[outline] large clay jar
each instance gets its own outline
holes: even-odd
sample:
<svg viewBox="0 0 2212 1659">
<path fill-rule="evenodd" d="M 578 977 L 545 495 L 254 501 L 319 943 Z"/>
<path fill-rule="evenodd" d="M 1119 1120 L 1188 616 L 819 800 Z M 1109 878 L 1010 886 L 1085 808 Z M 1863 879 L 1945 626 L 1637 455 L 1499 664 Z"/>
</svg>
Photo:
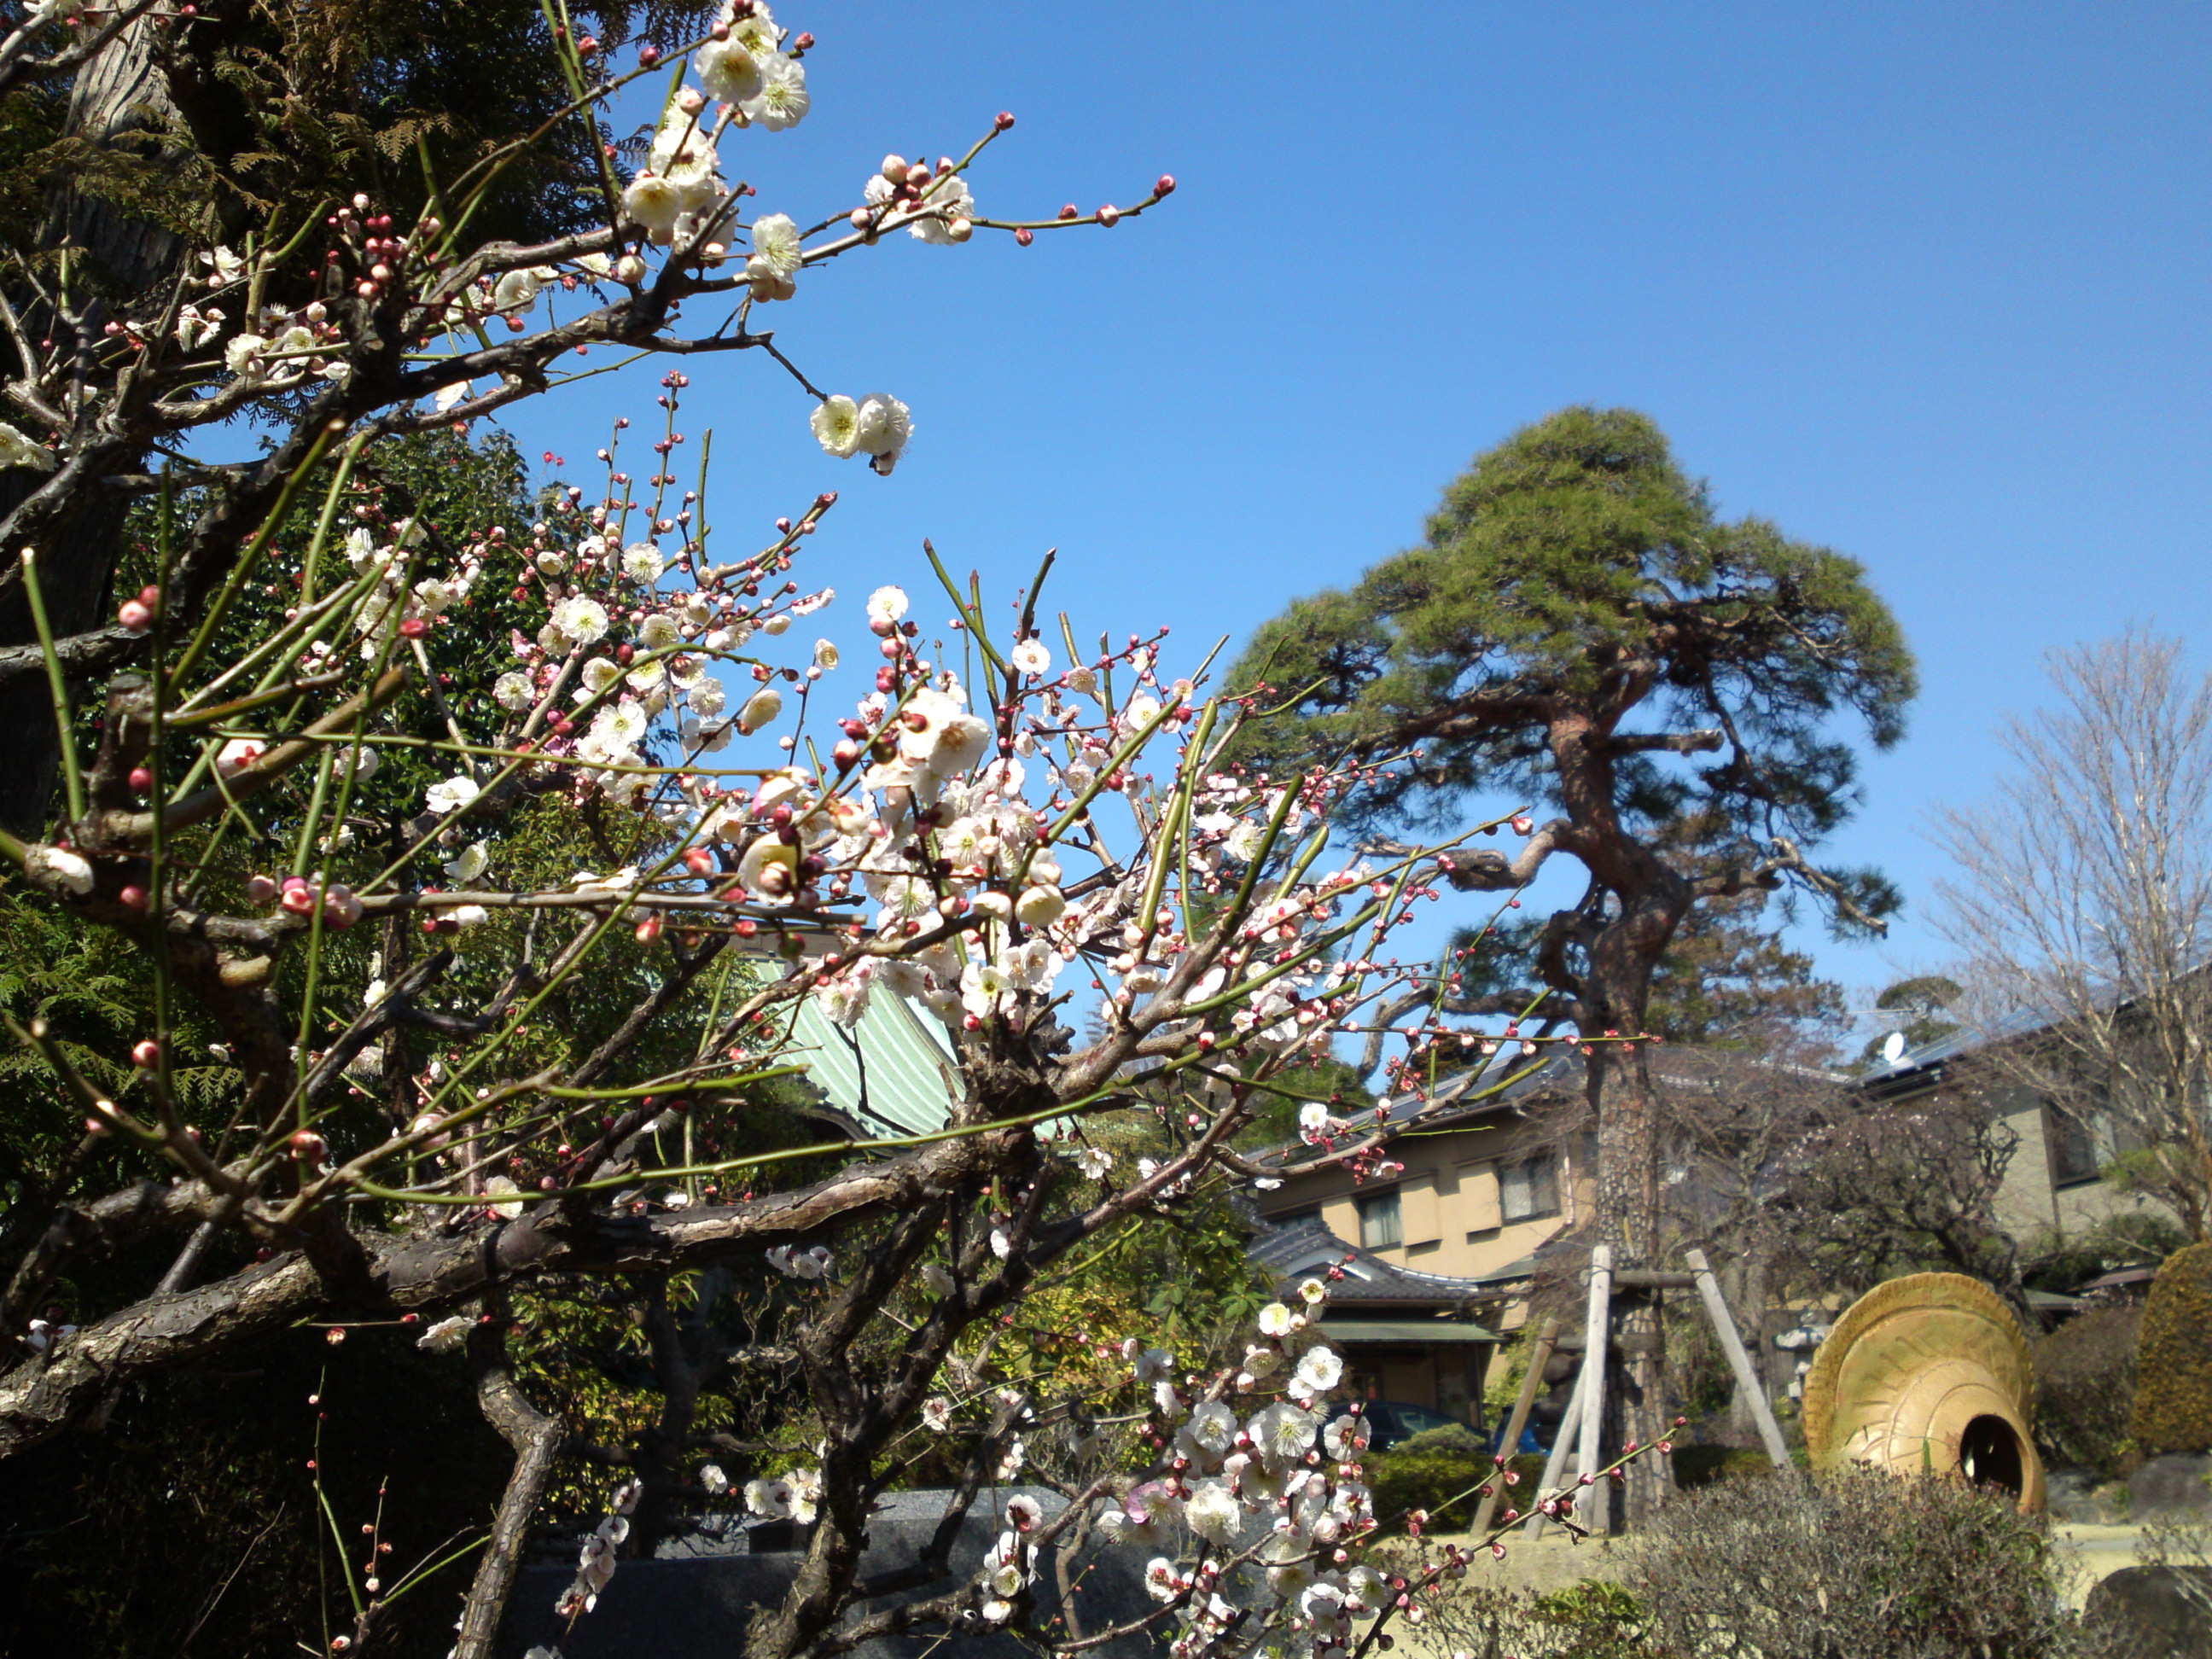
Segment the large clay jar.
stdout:
<svg viewBox="0 0 2212 1659">
<path fill-rule="evenodd" d="M 2014 1315 L 1985 1284 L 1960 1275 L 1929 1273 L 1886 1282 L 1868 1292 L 1837 1321 L 1815 1356 L 1802 1393 L 1808 1451 L 1816 1469 L 1852 1461 L 1906 1473 L 1936 1473 L 1996 1486 L 2016 1496 L 2023 1513 L 2039 1513 L 2045 1504 L 2045 1475 L 2031 1436 L 2033 1386 L 2029 1346 Z"/>
</svg>

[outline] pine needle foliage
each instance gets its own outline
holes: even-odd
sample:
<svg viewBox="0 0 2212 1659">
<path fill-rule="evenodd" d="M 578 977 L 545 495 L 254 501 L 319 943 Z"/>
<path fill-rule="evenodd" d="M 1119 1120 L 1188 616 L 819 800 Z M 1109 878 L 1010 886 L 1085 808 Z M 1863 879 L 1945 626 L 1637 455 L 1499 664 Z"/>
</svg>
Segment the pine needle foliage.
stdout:
<svg viewBox="0 0 2212 1659">
<path fill-rule="evenodd" d="M 1448 489 L 1421 545 L 1376 564 L 1354 586 L 1302 599 L 1261 629 L 1239 665 L 1236 684 L 1264 680 L 1299 700 L 1277 741 L 1288 749 L 1423 747 L 1424 764 L 1374 792 L 1367 808 L 1375 823 L 1449 821 L 1474 790 L 1563 805 L 1541 723 L 1546 708 L 1585 708 L 1611 727 L 1635 712 L 1667 728 L 1723 726 L 1722 757 L 1686 775 L 1649 753 L 1616 758 L 1617 804 L 1635 827 L 1659 826 L 1701 798 L 1729 824 L 1751 833 L 1786 820 L 1807 840 L 1839 824 L 1854 803 L 1854 751 L 1830 732 L 1832 715 L 1856 714 L 1878 748 L 1898 741 L 1917 679 L 1902 632 L 1853 559 L 1790 538 L 1764 519 L 1721 520 L 1706 485 L 1684 472 L 1658 426 L 1636 411 L 1576 407 L 1522 429 L 1484 455 Z"/>
</svg>

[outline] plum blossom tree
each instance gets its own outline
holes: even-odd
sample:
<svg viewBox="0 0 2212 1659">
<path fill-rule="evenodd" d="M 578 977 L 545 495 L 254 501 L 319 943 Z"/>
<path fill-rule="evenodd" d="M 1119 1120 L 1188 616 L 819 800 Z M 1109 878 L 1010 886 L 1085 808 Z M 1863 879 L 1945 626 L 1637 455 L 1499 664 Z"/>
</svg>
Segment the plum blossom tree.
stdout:
<svg viewBox="0 0 2212 1659">
<path fill-rule="evenodd" d="M 1132 1331 L 1065 1331 L 1018 1366 L 997 1346 L 1024 1304 L 1114 1239 L 1264 1176 L 1231 1143 L 1346 1022 L 1404 988 L 1386 944 L 1443 868 L 1427 849 L 1365 864 L 1331 856 L 1333 811 L 1378 768 L 1230 769 L 1246 712 L 1165 665 L 1158 633 L 1087 652 L 1028 605 L 1010 635 L 938 564 L 953 617 L 925 631 L 905 586 L 886 580 L 865 605 L 880 653 L 866 684 L 824 712 L 839 652 L 800 628 L 836 597 L 800 577 L 835 496 L 822 495 L 734 549 L 673 471 L 688 374 L 671 371 L 641 477 L 617 426 L 595 489 L 561 488 L 528 523 L 459 519 L 396 483 L 395 447 L 558 390 L 578 349 L 771 357 L 810 399 L 823 447 L 890 472 L 913 427 L 899 400 L 822 394 L 755 319 L 819 267 L 904 231 L 933 245 L 1133 218 L 1165 198 L 1030 221 L 982 217 L 967 174 L 1009 116 L 957 158 L 884 161 L 847 207 L 813 222 L 753 213 L 722 157 L 804 118 L 805 37 L 739 0 L 688 43 L 641 167 L 598 152 L 594 222 L 531 246 L 468 231 L 517 145 L 433 186 L 411 219 L 362 191 L 306 224 L 257 223 L 87 329 L 66 289 L 51 296 L 68 349 L 16 327 L 3 459 L 37 479 L 6 520 L 58 735 L 64 809 L 44 836 L 0 837 L 32 900 L 60 926 L 118 940 L 143 974 L 148 1018 L 124 1054 L 83 1065 L 48 1022 L 17 1022 L 51 1157 L 14 1178 L 6 1214 L 0 1461 L 102 1422 L 128 1392 L 295 1329 L 408 1332 L 428 1361 L 467 1366 L 482 1412 L 514 1453 L 459 1608 L 458 1655 L 491 1652 L 533 1522 L 556 1480 L 590 1483 L 599 1509 L 560 1616 L 586 1619 L 624 1559 L 674 1515 L 725 1497 L 810 1528 L 791 1589 L 743 1638 L 758 1659 L 840 1652 L 880 1633 L 1005 1628 L 1070 1653 L 1122 1633 L 1040 1621 L 1037 1562 L 1109 1540 L 1152 1551 L 1153 1627 L 1192 1656 L 1274 1640 L 1332 1659 L 1369 1651 L 1407 1601 L 1359 1556 L 1378 1524 L 1358 1468 L 1362 1434 L 1319 1411 L 1342 1366 L 1308 1323 L 1323 1279 L 1206 1368 Z M 801 1005 L 847 1028 L 894 998 L 943 1023 L 953 1055 L 944 1127 L 860 1145 L 807 1133 L 777 1086 L 805 1068 Z M 657 1418 L 580 1473 L 542 1358 L 546 1329 L 613 1306 L 642 1334 L 660 1380 Z M 56 631 L 40 568 L 86 495 L 120 486 L 151 497 L 147 580 L 106 627 Z M 301 1613 L 309 1646 L 357 1652 L 396 1638 L 392 1609 L 429 1576 L 384 1564 L 384 1509 L 342 1525 L 324 1491 L 346 1600 Z M 872 1500 L 940 1441 L 957 1474 L 936 1541 L 890 1576 L 860 1573 Z M 1019 1498 L 981 1577 L 952 1581 L 946 1552 L 983 1486 L 1029 1470 L 1069 1500 L 1054 1516 Z M 593 112 L 662 54 L 622 72 L 550 12 L 562 114 L 597 143 Z M 704 1395 L 765 1390 L 786 1378 L 804 1457 L 719 1431 Z M 0 51 L 68 49 L 119 15 L 45 6 Z M 692 1319 L 718 1286 L 767 1310 L 742 1341 Z M 198 458 L 224 422 L 256 420 L 275 436 L 252 463 Z M 71 686 L 101 684 L 97 733 L 79 723 Z M 1079 996 L 1098 1008 L 1085 1042 L 1059 1016 Z M 678 329 L 684 307 L 727 309 L 713 328 Z M 143 453 L 169 459 L 157 478 L 124 472 Z"/>
</svg>

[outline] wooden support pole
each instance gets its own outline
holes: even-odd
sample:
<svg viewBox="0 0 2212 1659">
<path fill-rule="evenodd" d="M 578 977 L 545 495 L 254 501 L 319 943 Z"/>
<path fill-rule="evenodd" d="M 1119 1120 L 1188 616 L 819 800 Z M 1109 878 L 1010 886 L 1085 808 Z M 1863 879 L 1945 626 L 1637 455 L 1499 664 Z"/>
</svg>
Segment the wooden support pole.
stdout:
<svg viewBox="0 0 2212 1659">
<path fill-rule="evenodd" d="M 1542 1375 L 1553 1351 L 1560 1328 L 1558 1319 L 1547 1320 L 1538 1331 L 1528 1370 L 1510 1414 L 1498 1450 L 1509 1460 L 1512 1459 L 1542 1382 Z M 1486 1533 L 1505 1487 L 1501 1475 L 1492 1480 L 1490 1495 L 1483 1499 L 1473 1525 L 1477 1534 Z"/>
<path fill-rule="evenodd" d="M 1559 1486 L 1579 1429 L 1581 1406 L 1589 1371 L 1586 1364 L 1579 1370 L 1536 1493 L 1530 1495 L 1532 1505 L 1540 1496 Z M 1547 1518 L 1540 1510 L 1532 1510 L 1524 1527 L 1524 1535 L 1532 1540 L 1540 1536 Z"/>
<path fill-rule="evenodd" d="M 1786 1470 L 1791 1466 L 1789 1452 L 1766 1395 L 1734 1323 L 1704 1252 L 1692 1249 L 1686 1256 L 1705 1309 L 1739 1385 L 1748 1399 L 1765 1449 L 1775 1468 Z"/>
<path fill-rule="evenodd" d="M 1597 1489 L 1596 1474 L 1603 1466 L 1601 1444 L 1610 1326 L 1613 1255 L 1610 1245 L 1600 1244 L 1592 1248 L 1583 1367 L 1587 1385 L 1583 1392 L 1578 1471 L 1591 1505 L 1585 1523 L 1594 1536 L 1604 1536 L 1609 1530 L 1609 1495 Z"/>
<path fill-rule="evenodd" d="M 1615 1291 L 1630 1289 L 1662 1289 L 1687 1290 L 1694 1287 L 1694 1275 L 1689 1273 L 1653 1269 L 1623 1268 L 1614 1271 L 1613 1281 Z"/>
</svg>

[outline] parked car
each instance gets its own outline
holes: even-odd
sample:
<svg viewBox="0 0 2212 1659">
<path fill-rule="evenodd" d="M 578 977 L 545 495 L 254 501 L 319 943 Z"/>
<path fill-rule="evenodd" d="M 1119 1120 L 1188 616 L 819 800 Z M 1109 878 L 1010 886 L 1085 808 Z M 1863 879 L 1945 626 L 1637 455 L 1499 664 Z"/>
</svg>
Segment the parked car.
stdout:
<svg viewBox="0 0 2212 1659">
<path fill-rule="evenodd" d="M 1433 1429 L 1466 1425 L 1430 1407 L 1407 1402 L 1380 1401 L 1360 1401 L 1361 1413 L 1370 1426 L 1370 1452 L 1382 1452 L 1407 1439 Z M 1331 1409 L 1330 1422 L 1350 1413 L 1352 1402 L 1341 1402 Z"/>
</svg>

